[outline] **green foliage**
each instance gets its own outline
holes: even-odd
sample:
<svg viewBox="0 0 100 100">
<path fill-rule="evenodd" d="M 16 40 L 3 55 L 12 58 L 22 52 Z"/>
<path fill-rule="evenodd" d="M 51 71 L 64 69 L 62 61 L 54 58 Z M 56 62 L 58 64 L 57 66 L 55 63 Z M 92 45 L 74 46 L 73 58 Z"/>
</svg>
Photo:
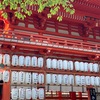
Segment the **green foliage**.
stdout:
<svg viewBox="0 0 100 100">
<path fill-rule="evenodd" d="M 72 3 L 75 1 L 73 0 L 0 0 L 0 10 L 2 10 L 5 12 L 1 15 L 5 17 L 3 18 L 7 18 L 7 16 L 6 9 L 9 8 L 9 9 L 14 11 L 15 16 L 19 19 L 23 19 L 27 16 L 25 15 L 31 16 L 32 12 L 32 11 L 28 9 L 28 6 L 32 6 L 32 5 L 36 6 L 34 5 L 38 6 L 38 13 L 44 12 L 42 11 L 46 8 L 50 8 L 50 11 L 47 15 L 48 18 L 50 18 L 54 15 L 56 15 L 61 8 L 65 10 L 67 13 L 74 14 L 75 12 L 75 10 Z M 57 20 L 62 21 L 62 17 L 63 18 L 60 14 L 58 17 L 57 15 Z"/>
</svg>

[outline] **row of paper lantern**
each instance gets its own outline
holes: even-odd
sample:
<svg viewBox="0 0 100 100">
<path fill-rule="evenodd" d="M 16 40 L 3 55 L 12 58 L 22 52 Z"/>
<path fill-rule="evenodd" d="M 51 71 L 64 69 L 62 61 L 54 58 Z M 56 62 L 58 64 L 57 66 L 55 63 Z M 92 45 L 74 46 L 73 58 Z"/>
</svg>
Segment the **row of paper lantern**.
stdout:
<svg viewBox="0 0 100 100">
<path fill-rule="evenodd" d="M 13 84 L 17 83 L 15 84 L 38 84 L 36 83 L 41 84 L 45 83 L 44 82 L 44 74 L 40 73 L 39 74 L 37 73 L 25 72 L 19 71 L 21 72 L 13 71 L 12 70 L 11 80 L 12 85 Z"/>
<path fill-rule="evenodd" d="M 74 65 L 75 65 L 75 70 L 78 71 L 86 71 L 84 72 L 88 71 L 93 72 L 98 72 L 99 70 L 99 65 L 96 63 L 92 64 L 94 63 L 80 62 L 76 61 L 75 64 L 72 62 L 74 61 L 60 60 L 62 59 L 56 60 L 58 59 L 52 59 L 48 58 L 46 61 L 46 64 L 47 68 L 60 69 L 68 70 L 72 70 L 74 69 Z M 42 57 L 38 57 L 38 58 L 35 56 L 32 57 L 28 56 L 24 57 L 24 56 L 13 55 L 12 58 L 12 66 L 30 66 L 37 67 L 35 66 L 42 67 L 43 67 L 43 63 L 44 61 Z M 6 54 L 2 55 L 1 53 L 0 55 L 0 63 L 4 62 L 2 63 L 5 65 L 10 66 L 10 55 Z"/>
<path fill-rule="evenodd" d="M 1 71 L 0 72 L 0 81 L 7 82 L 9 82 L 10 76 L 10 75 L 9 71 L 3 70 Z"/>
<path fill-rule="evenodd" d="M 48 69 L 49 68 L 50 70 L 50 68 L 57 69 L 61 69 L 68 70 L 66 69 L 73 70 L 73 62 L 72 61 L 62 60 L 52 59 L 48 58 L 46 61 L 46 65 Z"/>
<path fill-rule="evenodd" d="M 100 86 L 100 77 L 90 76 L 82 76 L 76 75 L 74 78 L 74 75 L 68 75 L 54 74 L 47 74 L 46 77 L 46 83 L 49 84 L 55 84 L 59 85 L 57 84 L 68 85 L 76 85 L 74 84 L 79 85 L 87 85 Z"/>
<path fill-rule="evenodd" d="M 87 85 L 100 86 L 100 77 L 90 76 L 81 76 L 77 75 L 76 77 L 75 75 L 76 85 Z"/>
<path fill-rule="evenodd" d="M 29 66 L 38 67 L 36 66 L 41 67 L 43 67 L 43 58 L 42 57 L 38 57 L 38 58 L 35 56 L 31 57 L 29 56 L 25 56 L 27 57 L 23 56 L 13 55 L 12 57 L 12 61 L 10 64 L 10 55 L 8 54 L 3 54 L 5 55 L 0 54 L 0 64 L 3 63 L 5 65 L 10 66 L 11 63 L 13 67 L 14 66 Z"/>
<path fill-rule="evenodd" d="M 46 83 L 49 84 L 67 84 L 74 85 L 74 75 L 68 75 L 54 74 L 46 74 Z"/>
<path fill-rule="evenodd" d="M 76 71 L 86 71 L 95 72 L 99 72 L 99 65 L 96 63 L 92 64 L 94 63 L 89 63 L 85 62 L 84 64 L 84 62 L 80 62 L 76 61 L 75 63 L 75 67 Z"/>
<path fill-rule="evenodd" d="M 40 100 L 44 100 L 44 88 L 40 88 L 38 89 L 33 87 L 31 90 L 31 88 L 27 88 L 21 87 L 19 88 L 12 88 L 11 91 L 11 96 L 12 100 L 32 100 L 30 99 L 35 100 L 37 100 L 37 98 Z"/>
<path fill-rule="evenodd" d="M 49 68 L 58 69 L 71 70 L 73 70 L 74 69 L 74 65 L 75 65 L 75 70 L 78 71 L 83 71 L 88 72 L 86 71 L 94 72 L 98 72 L 99 70 L 99 65 L 96 63 L 92 64 L 94 63 L 89 63 L 85 62 L 84 64 L 84 62 L 80 62 L 76 61 L 77 62 L 73 63 L 73 61 L 62 60 L 52 59 L 48 58 L 46 61 L 47 65 L 46 63 L 47 68 L 51 69 Z"/>
</svg>

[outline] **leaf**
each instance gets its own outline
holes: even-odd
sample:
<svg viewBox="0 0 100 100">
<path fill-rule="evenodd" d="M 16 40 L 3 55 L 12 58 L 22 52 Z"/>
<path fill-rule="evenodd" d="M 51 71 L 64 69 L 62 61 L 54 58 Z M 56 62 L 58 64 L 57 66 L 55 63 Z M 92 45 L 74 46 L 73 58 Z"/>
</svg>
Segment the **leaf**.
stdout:
<svg viewBox="0 0 100 100">
<path fill-rule="evenodd" d="M 42 4 L 40 4 L 39 7 L 38 11 L 39 13 L 43 11 L 44 8 Z"/>
<path fill-rule="evenodd" d="M 57 19 L 59 22 L 62 21 L 62 16 L 58 16 Z"/>
<path fill-rule="evenodd" d="M 0 10 L 3 10 L 5 8 L 1 3 L 0 1 Z"/>
<path fill-rule="evenodd" d="M 66 8 L 66 12 L 70 12 L 70 8 L 68 8 L 70 7 Z"/>
<path fill-rule="evenodd" d="M 72 4 L 69 5 L 72 9 L 73 5 Z"/>
<path fill-rule="evenodd" d="M 75 9 L 74 9 L 70 11 L 70 14 L 74 14 L 75 13 Z"/>
<path fill-rule="evenodd" d="M 3 14 L 2 12 L 2 17 L 6 19 L 7 19 L 8 16 L 6 12 L 4 12 Z"/>
<path fill-rule="evenodd" d="M 74 2 L 74 0 L 71 0 L 69 1 Z"/>
<path fill-rule="evenodd" d="M 32 13 L 32 11 L 27 11 L 27 14 L 30 16 Z"/>
<path fill-rule="evenodd" d="M 20 19 L 25 20 L 23 19 L 27 16 L 31 16 L 33 11 L 29 9 L 28 10 L 28 6 L 33 6 L 31 7 L 38 6 L 38 10 L 37 11 L 38 13 L 42 13 L 43 12 L 45 8 L 51 8 L 51 9 L 47 11 L 47 17 L 50 18 L 58 13 L 58 12 L 60 8 L 66 11 L 66 13 L 74 14 L 75 12 L 75 10 L 72 3 L 73 2 L 76 0 L 0 0 L 0 10 L 3 10 L 4 12 L 3 16 L 6 18 L 7 18 L 6 8 L 7 8 L 9 7 L 12 12 L 12 10 L 16 11 L 14 13 L 17 18 Z M 63 17 L 62 16 L 58 16 L 57 19 L 58 21 L 62 21 Z M 17 8 L 20 7 L 20 10 Z"/>
<path fill-rule="evenodd" d="M 50 14 L 47 15 L 49 19 L 50 18 L 53 16 Z"/>
</svg>

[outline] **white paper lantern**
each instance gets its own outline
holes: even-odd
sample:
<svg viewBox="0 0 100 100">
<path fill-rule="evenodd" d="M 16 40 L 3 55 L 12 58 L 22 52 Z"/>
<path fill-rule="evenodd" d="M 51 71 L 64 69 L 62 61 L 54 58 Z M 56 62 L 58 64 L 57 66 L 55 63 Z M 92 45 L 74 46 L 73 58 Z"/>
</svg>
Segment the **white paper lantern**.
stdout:
<svg viewBox="0 0 100 100">
<path fill-rule="evenodd" d="M 30 100 L 32 97 L 32 90 L 29 88 L 27 88 L 25 92 L 26 94 L 26 99 Z"/>
<path fill-rule="evenodd" d="M 32 73 L 32 82 L 33 84 L 37 84 L 38 82 L 38 73 Z"/>
<path fill-rule="evenodd" d="M 62 84 L 63 78 L 63 76 L 59 74 L 57 76 L 57 82 L 58 84 Z"/>
<path fill-rule="evenodd" d="M 12 100 L 17 100 L 19 96 L 19 93 L 18 88 L 12 88 L 11 91 L 11 96 Z"/>
<path fill-rule="evenodd" d="M 3 72 L 0 72 L 0 81 L 3 80 Z"/>
<path fill-rule="evenodd" d="M 57 59 L 52 59 L 52 68 L 55 69 L 57 68 Z"/>
<path fill-rule="evenodd" d="M 49 57 L 46 61 L 47 68 L 51 68 L 52 67 L 51 63 L 52 63 L 50 58 Z"/>
<path fill-rule="evenodd" d="M 20 84 L 24 84 L 25 82 L 25 72 L 21 72 L 23 71 L 19 72 L 19 82 Z"/>
<path fill-rule="evenodd" d="M 86 85 L 86 78 L 85 80 L 86 77 L 85 76 L 81 76 L 81 85 Z"/>
<path fill-rule="evenodd" d="M 90 72 L 93 72 L 93 63 L 89 63 L 88 66 Z"/>
<path fill-rule="evenodd" d="M 98 72 L 99 70 L 99 65 L 97 63 L 93 64 L 93 66 L 94 72 Z"/>
<path fill-rule="evenodd" d="M 68 61 L 67 60 L 63 60 L 63 69 L 66 70 L 68 69 Z"/>
<path fill-rule="evenodd" d="M 32 99 L 34 100 L 35 99 L 36 100 L 38 96 L 37 88 L 32 88 Z"/>
<path fill-rule="evenodd" d="M 39 88 L 39 98 L 40 100 L 44 100 L 44 89 L 43 88 Z"/>
<path fill-rule="evenodd" d="M 32 77 L 30 72 L 26 72 L 26 76 L 25 81 L 26 84 L 31 84 L 31 81 Z"/>
<path fill-rule="evenodd" d="M 69 76 L 67 75 L 63 75 L 63 84 L 68 85 L 69 81 Z"/>
<path fill-rule="evenodd" d="M 19 61 L 19 66 L 24 66 L 24 61 L 25 63 L 24 59 L 25 60 L 24 56 L 19 56 L 19 60 L 18 63 Z"/>
<path fill-rule="evenodd" d="M 9 71 L 3 71 L 3 82 L 9 82 L 10 75 Z"/>
<path fill-rule="evenodd" d="M 78 71 L 80 70 L 80 66 L 81 67 L 79 62 L 77 60 L 75 63 L 75 70 Z"/>
<path fill-rule="evenodd" d="M 95 85 L 98 86 L 100 85 L 100 78 L 99 77 L 95 77 Z"/>
<path fill-rule="evenodd" d="M 30 56 L 26 56 L 25 59 L 25 66 L 31 66 L 31 57 Z"/>
<path fill-rule="evenodd" d="M 46 82 L 47 84 L 51 84 L 51 74 L 46 74 Z"/>
<path fill-rule="evenodd" d="M 21 87 L 20 89 L 19 87 L 19 99 L 24 100 L 25 100 L 25 88 Z"/>
<path fill-rule="evenodd" d="M 12 84 L 17 83 L 18 83 L 19 79 L 19 75 L 17 74 L 20 74 L 16 71 L 12 71 L 11 78 L 11 82 Z"/>
<path fill-rule="evenodd" d="M 10 55 L 6 54 L 4 54 L 3 59 L 3 64 L 9 66 L 10 66 Z"/>
<path fill-rule="evenodd" d="M 90 85 L 90 76 L 86 76 L 85 80 L 86 78 L 86 85 Z"/>
<path fill-rule="evenodd" d="M 80 62 L 80 71 L 84 71 L 84 63 L 82 62 Z"/>
<path fill-rule="evenodd" d="M 68 64 L 68 68 L 69 70 L 73 70 L 73 61 L 69 61 Z"/>
<path fill-rule="evenodd" d="M 84 64 L 84 71 L 87 72 L 88 70 L 88 63 L 86 61 Z"/>
<path fill-rule="evenodd" d="M 74 85 L 74 75 L 69 75 L 69 85 Z"/>
<path fill-rule="evenodd" d="M 38 67 L 43 67 L 43 59 L 44 58 L 40 57 L 38 59 Z"/>
<path fill-rule="evenodd" d="M 90 78 L 90 84 L 94 86 L 95 84 L 95 78 L 96 77 L 92 76 Z"/>
<path fill-rule="evenodd" d="M 34 56 L 32 58 L 32 67 L 37 67 L 37 58 L 38 57 Z"/>
<path fill-rule="evenodd" d="M 43 84 L 44 82 L 44 74 L 39 74 L 38 77 L 39 84 Z"/>
<path fill-rule="evenodd" d="M 13 55 L 12 58 L 12 66 L 18 66 L 18 56 L 17 55 Z"/>
<path fill-rule="evenodd" d="M 76 85 L 81 85 L 81 76 L 77 75 L 75 77 Z"/>
<path fill-rule="evenodd" d="M 57 74 L 52 74 L 52 82 L 53 84 L 57 84 Z"/>
<path fill-rule="evenodd" d="M 1 64 L 3 59 L 3 55 L 1 53 L 0 55 L 0 64 Z"/>
<path fill-rule="evenodd" d="M 62 69 L 63 64 L 62 66 L 62 60 L 58 60 L 57 63 L 57 67 L 58 69 Z"/>
</svg>

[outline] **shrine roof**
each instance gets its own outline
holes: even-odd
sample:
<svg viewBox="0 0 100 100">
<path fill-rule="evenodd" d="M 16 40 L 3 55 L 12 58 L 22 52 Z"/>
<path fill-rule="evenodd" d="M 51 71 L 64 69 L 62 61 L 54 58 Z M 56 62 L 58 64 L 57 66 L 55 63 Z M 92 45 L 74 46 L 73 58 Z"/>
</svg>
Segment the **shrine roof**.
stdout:
<svg viewBox="0 0 100 100">
<path fill-rule="evenodd" d="M 88 3 L 94 4 L 100 6 L 100 0 L 82 0 L 85 1 Z"/>
<path fill-rule="evenodd" d="M 100 16 L 100 0 L 75 0 L 74 5 L 75 9 L 81 11 L 85 12 L 86 14 L 86 12 L 90 13 L 95 14 L 98 16 Z"/>
</svg>

